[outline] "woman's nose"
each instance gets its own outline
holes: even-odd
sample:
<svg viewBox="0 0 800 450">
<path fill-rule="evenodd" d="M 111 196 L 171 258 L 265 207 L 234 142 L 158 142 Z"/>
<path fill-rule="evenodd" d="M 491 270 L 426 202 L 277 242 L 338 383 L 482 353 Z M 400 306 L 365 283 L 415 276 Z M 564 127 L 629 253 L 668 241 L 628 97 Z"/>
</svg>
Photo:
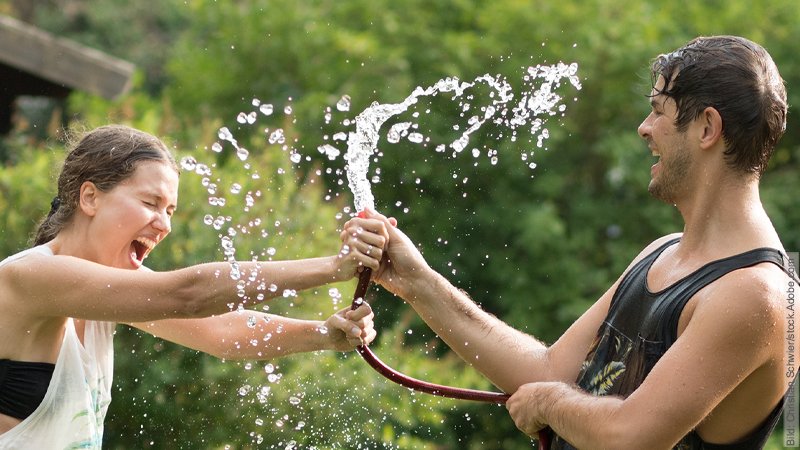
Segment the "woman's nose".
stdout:
<svg viewBox="0 0 800 450">
<path fill-rule="evenodd" d="M 153 224 L 155 228 L 162 232 L 167 233 L 171 232 L 171 216 L 165 211 L 161 211 L 157 216 Z"/>
</svg>

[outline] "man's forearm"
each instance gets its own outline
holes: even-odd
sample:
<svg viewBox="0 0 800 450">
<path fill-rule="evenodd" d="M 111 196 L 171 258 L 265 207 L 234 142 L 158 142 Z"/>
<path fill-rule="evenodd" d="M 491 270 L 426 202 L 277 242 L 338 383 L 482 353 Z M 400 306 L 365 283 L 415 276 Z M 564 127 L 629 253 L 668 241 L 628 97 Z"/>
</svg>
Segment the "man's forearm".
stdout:
<svg viewBox="0 0 800 450">
<path fill-rule="evenodd" d="M 497 386 L 507 392 L 514 392 L 521 384 L 548 379 L 547 350 L 546 346 L 531 336 L 514 329 L 492 315 L 483 310 L 464 293 L 456 288 L 438 273 L 431 271 L 417 285 L 407 300 L 432 329 L 463 359 L 485 375 Z"/>
<path fill-rule="evenodd" d="M 666 440 L 647 430 L 650 418 L 645 414 L 633 414 L 625 409 L 624 400 L 618 397 L 595 396 L 562 382 L 530 383 L 522 386 L 509 401 L 507 407 L 519 429 L 532 436 L 545 425 L 577 449 L 587 449 L 610 450 L 628 448 L 669 449 L 676 443 L 662 441 Z"/>
</svg>

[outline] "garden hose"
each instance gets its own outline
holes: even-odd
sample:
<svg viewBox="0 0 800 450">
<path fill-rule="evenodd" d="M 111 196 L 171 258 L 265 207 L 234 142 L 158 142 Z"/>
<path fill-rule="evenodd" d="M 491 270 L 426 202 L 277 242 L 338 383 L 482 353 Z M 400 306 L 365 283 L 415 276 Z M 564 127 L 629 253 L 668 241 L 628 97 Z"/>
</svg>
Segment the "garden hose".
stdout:
<svg viewBox="0 0 800 450">
<path fill-rule="evenodd" d="M 379 373 L 390 380 L 412 390 L 449 398 L 504 404 L 510 396 L 509 394 L 452 387 L 432 383 L 416 379 L 399 372 L 382 362 L 368 346 L 362 344 L 355 349 L 369 365 Z M 360 275 L 351 307 L 354 311 L 364 300 L 370 281 L 372 272 L 371 268 L 364 268 Z M 538 431 L 538 436 L 540 448 L 545 450 L 549 449 L 550 437 L 550 428 Z"/>
</svg>

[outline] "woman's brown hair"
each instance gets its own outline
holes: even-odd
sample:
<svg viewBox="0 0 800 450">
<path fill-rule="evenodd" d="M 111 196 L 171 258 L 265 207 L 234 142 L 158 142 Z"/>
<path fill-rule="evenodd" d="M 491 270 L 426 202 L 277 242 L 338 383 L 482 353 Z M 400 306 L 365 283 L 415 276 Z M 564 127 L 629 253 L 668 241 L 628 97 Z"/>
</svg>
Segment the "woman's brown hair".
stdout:
<svg viewBox="0 0 800 450">
<path fill-rule="evenodd" d="M 164 143 L 157 137 L 136 129 L 121 125 L 107 125 L 92 130 L 85 134 L 69 152 L 63 164 L 58 180 L 58 192 L 52 202 L 50 211 L 39 225 L 33 240 L 33 245 L 41 245 L 53 239 L 72 219 L 77 208 L 81 185 L 87 181 L 94 183 L 99 190 L 107 192 L 132 175 L 140 161 L 162 161 L 179 171 L 175 158 Z"/>
</svg>

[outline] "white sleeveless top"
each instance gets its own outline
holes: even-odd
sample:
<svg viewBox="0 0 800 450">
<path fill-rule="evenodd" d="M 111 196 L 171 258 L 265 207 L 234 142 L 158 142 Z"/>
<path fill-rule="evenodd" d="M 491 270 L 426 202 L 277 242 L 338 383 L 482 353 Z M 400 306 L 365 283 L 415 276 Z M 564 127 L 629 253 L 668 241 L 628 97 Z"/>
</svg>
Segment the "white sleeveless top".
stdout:
<svg viewBox="0 0 800 450">
<path fill-rule="evenodd" d="M 86 321 L 83 346 L 77 336 L 73 320 L 68 318 L 65 333 L 55 366 L 53 375 L 42 403 L 32 414 L 12 429 L 0 435 L 0 449 L 39 449 L 43 450 L 84 449 L 100 449 L 102 444 L 103 422 L 110 402 L 113 371 L 113 333 L 115 324 L 110 322 Z M 52 250 L 45 246 L 39 246 L 19 253 L 0 262 L 0 267 L 34 252 L 53 256 Z"/>
</svg>

